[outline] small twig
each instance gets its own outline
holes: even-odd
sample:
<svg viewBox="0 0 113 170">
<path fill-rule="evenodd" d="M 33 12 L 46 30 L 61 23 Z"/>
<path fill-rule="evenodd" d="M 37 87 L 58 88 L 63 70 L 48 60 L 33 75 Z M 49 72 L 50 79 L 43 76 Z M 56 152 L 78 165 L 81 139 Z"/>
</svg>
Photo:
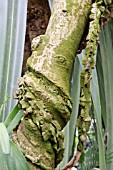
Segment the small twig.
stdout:
<svg viewBox="0 0 113 170">
<path fill-rule="evenodd" d="M 71 170 L 71 168 L 75 166 L 79 159 L 82 153 L 79 151 L 76 152 L 76 153 L 70 161 L 62 170 Z"/>
</svg>

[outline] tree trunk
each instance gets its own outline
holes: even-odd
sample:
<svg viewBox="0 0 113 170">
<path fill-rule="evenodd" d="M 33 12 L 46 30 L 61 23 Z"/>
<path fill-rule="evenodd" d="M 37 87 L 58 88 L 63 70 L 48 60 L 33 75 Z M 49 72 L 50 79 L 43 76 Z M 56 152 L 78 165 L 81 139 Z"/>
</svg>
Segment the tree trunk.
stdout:
<svg viewBox="0 0 113 170">
<path fill-rule="evenodd" d="M 45 34 L 45 33 L 48 23 L 50 16 L 50 11 L 49 7 L 48 0 L 28 0 L 27 15 L 27 22 L 25 42 L 24 53 L 24 58 L 23 62 L 22 73 L 23 75 L 26 71 L 26 63 L 28 58 L 31 54 L 31 43 L 34 37 Z"/>
<path fill-rule="evenodd" d="M 31 170 L 53 170 L 56 166 L 62 159 L 64 150 L 63 145 L 64 136 L 62 130 L 67 123 L 70 118 L 71 114 L 72 107 L 72 103 L 71 99 L 69 95 L 69 86 L 70 76 L 74 59 L 82 37 L 88 17 L 91 8 L 92 0 L 54 0 L 52 15 L 50 19 L 48 27 L 46 31 L 45 35 L 36 37 L 33 41 L 31 46 L 32 48 L 32 53 L 31 57 L 27 60 L 27 68 L 28 70 L 24 76 L 18 80 L 19 88 L 15 91 L 17 99 L 18 97 L 19 104 L 25 112 L 25 115 L 13 135 L 13 139 L 21 149 L 24 154 L 28 160 L 29 164 Z"/>
</svg>

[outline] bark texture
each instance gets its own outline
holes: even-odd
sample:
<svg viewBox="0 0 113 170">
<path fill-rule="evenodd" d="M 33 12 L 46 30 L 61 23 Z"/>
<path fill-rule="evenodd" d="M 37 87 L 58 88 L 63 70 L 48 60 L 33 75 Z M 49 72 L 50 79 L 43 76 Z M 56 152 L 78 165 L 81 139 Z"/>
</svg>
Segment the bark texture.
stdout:
<svg viewBox="0 0 113 170">
<path fill-rule="evenodd" d="M 29 164 L 31 170 L 53 170 L 56 166 L 62 159 L 64 150 L 63 144 L 64 136 L 62 130 L 67 123 L 70 118 L 71 114 L 72 107 L 72 103 L 71 99 L 69 95 L 69 84 L 70 76 L 75 55 L 79 46 L 80 41 L 82 37 L 87 20 L 90 10 L 92 2 L 91 0 L 54 0 L 52 15 L 50 19 L 48 27 L 46 33 L 33 39 L 31 47 L 32 49 L 32 53 L 31 57 L 27 61 L 27 71 L 25 75 L 18 80 L 19 87 L 16 91 L 16 96 L 19 102 L 20 107 L 24 110 L 25 114 L 16 131 L 13 135 L 13 139 L 18 145 L 28 160 Z"/>
<path fill-rule="evenodd" d="M 27 23 L 26 34 L 25 41 L 24 54 L 24 58 L 22 70 L 22 74 L 23 74 L 27 71 L 26 68 L 26 63 L 28 58 L 31 54 L 31 43 L 34 37 L 35 38 L 37 36 L 45 34 L 46 29 L 47 27 L 50 16 L 50 11 L 49 7 L 48 0 L 28 0 L 27 17 Z"/>
</svg>

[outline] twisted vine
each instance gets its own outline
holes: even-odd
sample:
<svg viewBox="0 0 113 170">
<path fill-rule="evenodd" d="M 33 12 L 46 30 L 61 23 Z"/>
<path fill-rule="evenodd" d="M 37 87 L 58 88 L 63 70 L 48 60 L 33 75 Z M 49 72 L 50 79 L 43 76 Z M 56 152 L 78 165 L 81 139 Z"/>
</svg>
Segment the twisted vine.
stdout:
<svg viewBox="0 0 113 170">
<path fill-rule="evenodd" d="M 82 63 L 84 67 L 84 68 L 81 73 L 80 78 L 80 83 L 81 91 L 79 104 L 80 106 L 80 114 L 77 120 L 78 131 L 79 135 L 78 138 L 79 140 L 77 148 L 78 151 L 83 152 L 84 148 L 84 144 L 87 138 L 87 133 L 89 130 L 91 122 L 91 118 L 89 114 L 90 109 L 91 105 L 91 99 L 90 86 L 90 82 L 92 78 L 92 68 L 93 70 L 95 66 L 95 62 L 94 57 L 96 53 L 98 38 L 100 25 L 100 21 L 102 14 L 106 11 L 105 4 L 106 2 L 105 2 L 101 0 L 97 0 L 96 2 L 92 4 L 92 7 L 90 17 L 89 15 L 91 22 L 90 20 L 89 31 L 86 41 L 87 39 L 88 43 L 87 41 L 86 52 L 86 56 L 83 58 Z M 109 3 L 111 3 L 110 0 Z"/>
</svg>

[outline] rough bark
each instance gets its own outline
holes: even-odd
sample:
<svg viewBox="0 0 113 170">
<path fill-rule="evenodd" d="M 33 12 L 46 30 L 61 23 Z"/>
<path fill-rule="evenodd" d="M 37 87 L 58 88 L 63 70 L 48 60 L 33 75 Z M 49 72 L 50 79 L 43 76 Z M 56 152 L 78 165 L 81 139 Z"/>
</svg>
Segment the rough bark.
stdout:
<svg viewBox="0 0 113 170">
<path fill-rule="evenodd" d="M 69 95 L 69 81 L 73 63 L 80 41 L 82 37 L 87 20 L 90 10 L 92 2 L 91 0 L 54 0 L 52 15 L 50 19 L 48 27 L 45 35 L 37 37 L 33 40 L 31 47 L 32 49 L 32 53 L 31 57 L 27 61 L 27 72 L 23 77 L 18 80 L 19 87 L 16 91 L 16 97 L 18 98 L 19 104 L 25 112 L 25 116 L 20 123 L 17 129 L 13 134 L 13 139 L 18 145 L 28 160 L 30 169 L 35 170 L 41 169 L 49 170 L 53 170 L 60 161 L 62 161 L 64 148 L 63 147 L 63 140 L 64 138 L 62 130 L 70 118 L 71 114 L 72 107 L 72 103 L 71 99 Z"/>
<path fill-rule="evenodd" d="M 24 58 L 22 70 L 22 74 L 24 74 L 26 71 L 26 63 L 28 58 L 31 54 L 31 43 L 34 37 L 45 34 L 45 33 L 48 23 L 50 16 L 50 11 L 49 7 L 48 0 L 28 0 L 27 17 L 27 23 L 26 34 L 25 41 L 24 54 Z"/>
</svg>

